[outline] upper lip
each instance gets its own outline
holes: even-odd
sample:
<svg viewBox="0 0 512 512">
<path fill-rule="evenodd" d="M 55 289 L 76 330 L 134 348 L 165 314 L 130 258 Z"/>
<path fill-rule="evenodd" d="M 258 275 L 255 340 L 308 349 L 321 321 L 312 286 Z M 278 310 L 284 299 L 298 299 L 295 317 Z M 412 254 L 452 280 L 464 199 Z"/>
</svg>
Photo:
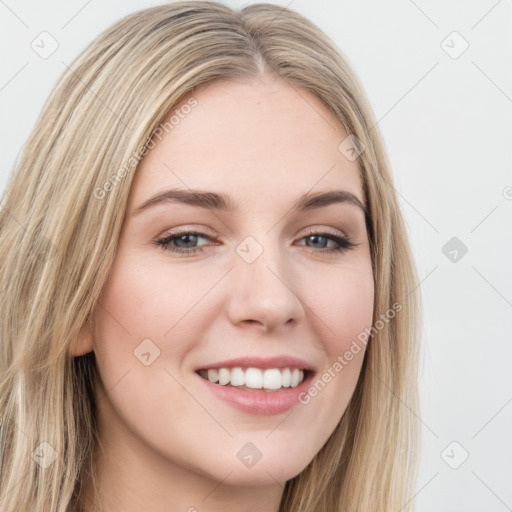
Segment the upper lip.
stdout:
<svg viewBox="0 0 512 512">
<path fill-rule="evenodd" d="M 194 371 L 223 368 L 242 367 L 248 368 L 249 367 L 265 369 L 278 368 L 297 368 L 305 370 L 314 371 L 313 366 L 305 360 L 291 356 L 283 355 L 269 358 L 251 357 L 243 357 L 211 363 L 204 365 L 197 366 Z"/>
</svg>

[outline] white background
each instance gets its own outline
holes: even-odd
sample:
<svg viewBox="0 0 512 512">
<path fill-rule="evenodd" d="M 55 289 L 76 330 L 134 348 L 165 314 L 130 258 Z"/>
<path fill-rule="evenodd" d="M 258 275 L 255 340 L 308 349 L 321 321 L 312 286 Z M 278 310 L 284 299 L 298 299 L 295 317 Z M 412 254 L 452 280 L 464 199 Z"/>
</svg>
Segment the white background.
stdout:
<svg viewBox="0 0 512 512">
<path fill-rule="evenodd" d="M 373 107 L 386 144 L 417 263 L 424 303 L 423 358 L 421 377 L 422 408 L 417 412 L 423 423 L 423 456 L 418 489 L 418 512 L 470 511 L 500 512 L 512 509 L 512 338 L 512 174 L 510 165 L 512 149 L 512 6 L 510 0 L 433 2 L 405 0 L 381 1 L 286 0 L 276 3 L 289 6 L 310 18 L 336 42 L 361 79 Z M 54 1 L 0 0 L 0 37 L 2 64 L 0 71 L 0 191 L 4 187 L 18 154 L 58 77 L 73 60 L 99 33 L 126 14 L 161 2 L 131 0 L 122 2 L 91 0 Z M 44 60 L 30 47 L 33 40 L 44 30 L 58 41 L 58 51 Z M 441 249 L 454 236 L 469 250 L 454 263 Z M 451 32 L 456 31 L 470 46 L 456 59 L 465 42 Z M 470 457 L 457 469 L 450 468 L 460 463 L 466 451 Z M 246 3 L 230 1 L 232 7 L 242 7 Z"/>
</svg>

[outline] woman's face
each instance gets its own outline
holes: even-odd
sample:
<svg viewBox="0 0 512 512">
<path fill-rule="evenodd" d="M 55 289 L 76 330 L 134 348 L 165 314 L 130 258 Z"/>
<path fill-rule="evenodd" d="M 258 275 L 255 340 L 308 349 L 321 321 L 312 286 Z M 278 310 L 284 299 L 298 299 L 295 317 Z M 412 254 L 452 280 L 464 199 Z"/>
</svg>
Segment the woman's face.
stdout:
<svg viewBox="0 0 512 512">
<path fill-rule="evenodd" d="M 100 435 L 106 447 L 117 445 L 144 460 L 158 460 L 160 471 L 183 470 L 236 485 L 274 484 L 294 477 L 312 460 L 338 424 L 355 389 L 365 350 L 352 350 L 354 339 L 372 323 L 374 285 L 364 212 L 355 202 L 364 202 L 357 161 L 347 158 L 338 146 L 348 136 L 325 105 L 308 91 L 268 78 L 263 82 L 218 81 L 196 91 L 192 108 L 177 108 L 178 118 L 139 164 L 130 193 L 128 208 L 113 267 L 101 295 L 93 341 L 102 387 L 109 392 L 99 401 Z M 304 196 L 343 190 L 355 200 L 313 201 L 306 208 L 294 207 Z M 176 198 L 146 203 L 155 195 L 174 190 Z M 307 391 L 326 371 L 330 374 L 314 394 Z M 295 386 L 306 369 L 303 383 Z"/>
</svg>

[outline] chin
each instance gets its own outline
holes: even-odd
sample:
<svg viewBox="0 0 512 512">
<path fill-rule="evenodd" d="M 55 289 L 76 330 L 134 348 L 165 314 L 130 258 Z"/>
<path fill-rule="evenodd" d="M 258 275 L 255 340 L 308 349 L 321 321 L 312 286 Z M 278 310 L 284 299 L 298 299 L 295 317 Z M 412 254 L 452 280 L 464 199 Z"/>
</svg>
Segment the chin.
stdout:
<svg viewBox="0 0 512 512">
<path fill-rule="evenodd" d="M 296 453 L 294 457 L 284 453 L 280 450 L 275 450 L 267 456 L 263 455 L 258 461 L 245 464 L 239 461 L 237 457 L 234 463 L 232 459 L 226 460 L 225 458 L 220 467 L 218 458 L 215 465 L 214 474 L 208 472 L 213 479 L 221 481 L 225 479 L 225 482 L 231 485 L 250 487 L 273 485 L 279 484 L 283 485 L 288 480 L 292 479 L 305 469 L 310 462 L 312 457 L 308 458 L 304 453 Z"/>
<path fill-rule="evenodd" d="M 264 464 L 261 460 L 257 465 L 252 468 L 234 468 L 229 476 L 224 482 L 230 485 L 244 487 L 253 487 L 278 485 L 283 485 L 286 481 L 291 479 L 298 475 L 306 466 L 305 465 L 282 467 L 278 469 L 271 463 Z M 226 478 L 224 474 L 221 479 Z"/>
</svg>

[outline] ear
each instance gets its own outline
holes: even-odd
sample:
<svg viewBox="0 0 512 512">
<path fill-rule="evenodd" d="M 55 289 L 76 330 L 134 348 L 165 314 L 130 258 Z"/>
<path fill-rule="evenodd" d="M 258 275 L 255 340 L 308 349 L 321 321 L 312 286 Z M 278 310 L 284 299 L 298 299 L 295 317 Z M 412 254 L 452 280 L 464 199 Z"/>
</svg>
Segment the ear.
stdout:
<svg viewBox="0 0 512 512">
<path fill-rule="evenodd" d="M 70 355 L 74 357 L 83 355 L 92 351 L 93 351 L 93 340 L 92 329 L 88 320 L 83 325 L 77 338 L 71 343 L 69 350 Z"/>
</svg>

